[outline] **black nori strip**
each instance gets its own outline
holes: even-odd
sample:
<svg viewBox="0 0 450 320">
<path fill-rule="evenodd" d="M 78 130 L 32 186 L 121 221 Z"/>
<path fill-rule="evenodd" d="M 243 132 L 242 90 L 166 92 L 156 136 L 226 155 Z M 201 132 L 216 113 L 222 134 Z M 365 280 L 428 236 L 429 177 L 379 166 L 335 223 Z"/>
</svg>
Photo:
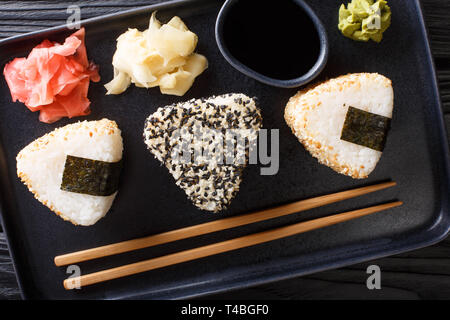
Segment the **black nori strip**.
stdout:
<svg viewBox="0 0 450 320">
<path fill-rule="evenodd" d="M 349 106 L 345 121 L 341 135 L 341 140 L 343 140 L 363 146 L 379 151 L 383 151 L 387 135 L 390 125 L 390 119 L 386 117 L 368 112 Z"/>
<path fill-rule="evenodd" d="M 107 196 L 111 195 L 118 190 L 119 179 L 122 166 L 122 161 L 112 163 L 67 155 L 62 179 L 61 190 L 77 193 L 99 196 Z"/>
</svg>

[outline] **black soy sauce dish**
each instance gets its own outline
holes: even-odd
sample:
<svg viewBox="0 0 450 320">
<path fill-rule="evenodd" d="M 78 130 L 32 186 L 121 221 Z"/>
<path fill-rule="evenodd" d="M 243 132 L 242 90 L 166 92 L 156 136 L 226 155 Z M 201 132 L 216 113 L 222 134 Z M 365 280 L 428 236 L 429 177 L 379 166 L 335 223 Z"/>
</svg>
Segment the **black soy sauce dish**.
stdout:
<svg viewBox="0 0 450 320">
<path fill-rule="evenodd" d="M 325 66 L 328 58 L 329 45 L 327 35 L 324 27 L 320 20 L 311 8 L 301 0 L 227 0 L 222 7 L 216 20 L 215 33 L 217 44 L 224 58 L 236 69 L 246 75 L 266 84 L 277 87 L 290 88 L 298 87 L 306 84 L 318 76 Z"/>
</svg>

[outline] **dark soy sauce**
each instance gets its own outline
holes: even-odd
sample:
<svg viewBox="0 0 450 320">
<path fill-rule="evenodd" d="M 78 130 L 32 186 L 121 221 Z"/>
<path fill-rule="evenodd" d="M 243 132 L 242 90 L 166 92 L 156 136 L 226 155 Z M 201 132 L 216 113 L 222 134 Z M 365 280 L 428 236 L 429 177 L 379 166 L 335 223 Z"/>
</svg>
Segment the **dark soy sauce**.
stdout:
<svg viewBox="0 0 450 320">
<path fill-rule="evenodd" d="M 298 78 L 309 71 L 317 61 L 320 51 L 320 39 L 313 22 L 304 10 L 292 0 L 240 0 L 231 6 L 224 22 L 224 41 L 231 55 L 244 65 L 261 74 L 275 79 L 286 80 Z"/>
</svg>

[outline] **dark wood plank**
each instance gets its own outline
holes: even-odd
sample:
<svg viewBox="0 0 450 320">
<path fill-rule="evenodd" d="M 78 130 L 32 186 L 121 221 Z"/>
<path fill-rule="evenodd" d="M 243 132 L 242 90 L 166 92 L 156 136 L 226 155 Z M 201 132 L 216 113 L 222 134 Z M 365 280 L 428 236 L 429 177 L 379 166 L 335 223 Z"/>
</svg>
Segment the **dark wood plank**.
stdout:
<svg viewBox="0 0 450 320">
<path fill-rule="evenodd" d="M 450 299 L 450 238 L 434 246 L 378 260 L 279 282 L 212 296 L 215 299 L 379 299 Z M 158 2 L 165 0 L 86 0 L 82 1 L 0 1 L 0 38 L 40 29 L 64 23 L 67 17 L 67 5 L 80 4 L 82 19 Z M 433 53 L 437 68 L 444 110 L 449 113 L 445 116 L 448 129 L 450 128 L 450 19 L 450 2 L 445 0 L 422 0 L 425 16 L 431 39 Z M 20 295 L 15 278 L 12 264 L 8 253 L 4 234 L 0 232 L 0 299 L 19 299 Z M 368 290 L 366 286 L 366 268 L 372 264 L 377 264 L 382 270 L 381 280 L 382 290 Z"/>
<path fill-rule="evenodd" d="M 450 68 L 449 66 L 441 65 L 442 66 L 437 66 L 438 70 L 439 71 L 437 71 L 441 97 L 443 109 L 445 113 L 450 113 Z M 441 64 L 443 64 L 442 61 Z"/>
<path fill-rule="evenodd" d="M 450 21 L 448 18 L 450 11 L 450 2 L 443 0 L 422 0 L 427 27 L 429 31 L 432 42 L 433 52 L 434 57 L 448 59 L 450 56 Z"/>
<path fill-rule="evenodd" d="M 72 5 L 76 5 L 80 7 L 81 18 L 85 19 L 101 15 L 112 13 L 145 5 L 163 2 L 165 0 L 131 0 L 127 1 L 101 0 L 90 0 L 86 1 L 0 1 L 0 39 L 26 32 L 34 31 L 51 26 L 60 25 L 65 23 L 69 15 L 67 12 L 68 7 Z"/>
<path fill-rule="evenodd" d="M 5 238 L 4 233 L 0 233 L 0 299 L 20 299 L 20 292 L 16 280 L 13 265 L 11 260 L 9 254 Z"/>
</svg>

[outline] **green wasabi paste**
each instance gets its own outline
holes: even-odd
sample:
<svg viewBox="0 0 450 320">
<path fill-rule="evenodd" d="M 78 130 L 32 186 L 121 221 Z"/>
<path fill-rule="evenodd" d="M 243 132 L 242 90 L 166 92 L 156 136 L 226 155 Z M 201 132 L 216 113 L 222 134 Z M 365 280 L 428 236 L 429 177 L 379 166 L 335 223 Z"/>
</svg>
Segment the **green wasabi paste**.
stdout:
<svg viewBox="0 0 450 320">
<path fill-rule="evenodd" d="M 375 0 L 352 0 L 352 2 L 348 4 L 347 9 L 343 3 L 339 10 L 339 23 L 338 27 L 341 31 L 343 35 L 354 40 L 361 41 L 369 41 L 369 39 L 379 43 L 382 40 L 383 32 L 387 30 L 391 22 L 391 10 L 386 1 L 384 0 L 373 1 Z"/>
</svg>

